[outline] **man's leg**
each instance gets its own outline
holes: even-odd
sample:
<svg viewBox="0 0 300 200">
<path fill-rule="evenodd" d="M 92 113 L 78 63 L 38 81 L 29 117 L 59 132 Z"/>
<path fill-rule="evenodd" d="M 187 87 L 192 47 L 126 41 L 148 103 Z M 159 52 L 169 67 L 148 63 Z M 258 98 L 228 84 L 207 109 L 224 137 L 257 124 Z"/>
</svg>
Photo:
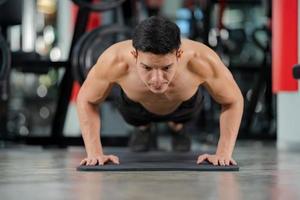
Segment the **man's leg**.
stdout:
<svg viewBox="0 0 300 200">
<path fill-rule="evenodd" d="M 169 128 L 171 128 L 174 132 L 178 132 L 183 128 L 183 124 L 181 123 L 174 123 L 176 122 L 169 121 L 168 124 Z"/>
<path fill-rule="evenodd" d="M 116 99 L 117 107 L 120 112 L 120 113 L 125 121 L 126 122 L 136 128 L 130 133 L 130 137 L 128 145 L 131 151 L 136 152 L 140 152 L 147 151 L 150 149 L 151 145 L 151 119 L 146 115 L 145 114 L 141 105 L 131 101 L 130 99 L 126 97 L 125 93 L 121 90 L 120 91 L 120 96 Z"/>
<path fill-rule="evenodd" d="M 185 152 L 190 151 L 191 147 L 191 141 L 190 137 L 185 130 L 185 125 L 182 123 L 176 123 L 171 121 L 167 123 L 171 131 L 172 141 L 172 150 L 175 151 Z"/>
<path fill-rule="evenodd" d="M 149 151 L 151 147 L 152 136 L 151 131 L 152 127 L 150 122 L 149 124 L 139 126 L 135 126 L 135 128 L 130 137 L 129 146 L 132 152 L 142 152 Z"/>
</svg>

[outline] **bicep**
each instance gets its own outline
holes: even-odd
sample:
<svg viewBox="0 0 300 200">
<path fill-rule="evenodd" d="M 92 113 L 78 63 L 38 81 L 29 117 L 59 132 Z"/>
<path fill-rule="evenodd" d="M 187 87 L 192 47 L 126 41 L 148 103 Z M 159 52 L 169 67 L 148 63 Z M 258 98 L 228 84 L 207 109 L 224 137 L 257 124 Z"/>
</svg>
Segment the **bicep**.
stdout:
<svg viewBox="0 0 300 200">
<path fill-rule="evenodd" d="M 95 68 L 92 68 L 89 73 L 81 88 L 79 93 L 78 98 L 82 98 L 86 101 L 93 104 L 97 104 L 103 102 L 108 95 L 113 85 L 113 84 L 102 76 L 99 76 L 96 71 Z"/>
<path fill-rule="evenodd" d="M 233 79 L 234 78 L 222 77 L 215 77 L 217 78 L 213 78 L 205 82 L 204 83 L 203 85 L 216 102 L 217 102 L 221 104 L 229 104 L 235 102 L 236 98 L 240 96 L 240 92 L 238 88 L 238 87 Z"/>
<path fill-rule="evenodd" d="M 84 100 L 90 102 L 88 103 L 97 104 L 103 102 L 108 95 L 111 90 L 117 76 L 115 74 L 119 71 L 117 62 L 118 64 L 115 48 L 110 47 L 101 54 L 96 63 L 92 68 L 89 73 L 80 90 L 79 94 L 80 98 L 84 98 Z"/>
<path fill-rule="evenodd" d="M 234 102 L 238 100 L 237 99 L 241 97 L 241 93 L 240 90 L 231 73 L 228 69 L 222 62 L 218 56 L 216 56 L 213 60 L 210 65 L 213 69 L 214 72 L 212 76 L 207 78 L 204 83 L 203 86 L 204 86 L 215 101 L 221 104 L 229 104 Z"/>
</svg>

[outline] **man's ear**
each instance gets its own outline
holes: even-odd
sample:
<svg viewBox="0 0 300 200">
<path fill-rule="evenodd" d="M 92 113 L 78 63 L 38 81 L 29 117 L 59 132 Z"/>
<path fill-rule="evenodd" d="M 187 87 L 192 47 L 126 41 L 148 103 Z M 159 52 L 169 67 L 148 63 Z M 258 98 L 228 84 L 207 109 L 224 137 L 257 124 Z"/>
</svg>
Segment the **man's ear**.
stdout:
<svg viewBox="0 0 300 200">
<path fill-rule="evenodd" d="M 177 60 L 179 57 L 180 59 L 183 52 L 182 49 L 181 50 L 180 48 L 176 50 L 176 54 Z"/>
<path fill-rule="evenodd" d="M 137 50 L 132 50 L 131 53 L 134 57 L 136 60 L 138 55 L 138 54 Z"/>
</svg>

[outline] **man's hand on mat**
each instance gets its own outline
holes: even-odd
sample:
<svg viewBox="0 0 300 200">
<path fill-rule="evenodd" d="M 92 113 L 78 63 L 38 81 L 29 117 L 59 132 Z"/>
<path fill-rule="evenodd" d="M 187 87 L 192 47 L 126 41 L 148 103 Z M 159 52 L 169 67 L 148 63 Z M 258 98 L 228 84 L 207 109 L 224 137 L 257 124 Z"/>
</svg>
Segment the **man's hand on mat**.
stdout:
<svg viewBox="0 0 300 200">
<path fill-rule="evenodd" d="M 208 162 L 213 164 L 214 165 L 218 165 L 222 166 L 229 165 L 237 165 L 236 161 L 230 157 L 224 156 L 214 154 L 210 155 L 212 154 L 202 154 L 204 155 L 200 155 L 197 160 L 197 164 L 199 164 L 203 162 L 204 161 L 208 161 Z"/>
<path fill-rule="evenodd" d="M 119 164 L 119 158 L 117 156 L 113 155 L 100 155 L 98 156 L 89 156 L 81 161 L 80 164 L 81 165 L 93 166 L 96 165 L 103 165 L 109 162 L 112 162 L 114 164 Z"/>
</svg>

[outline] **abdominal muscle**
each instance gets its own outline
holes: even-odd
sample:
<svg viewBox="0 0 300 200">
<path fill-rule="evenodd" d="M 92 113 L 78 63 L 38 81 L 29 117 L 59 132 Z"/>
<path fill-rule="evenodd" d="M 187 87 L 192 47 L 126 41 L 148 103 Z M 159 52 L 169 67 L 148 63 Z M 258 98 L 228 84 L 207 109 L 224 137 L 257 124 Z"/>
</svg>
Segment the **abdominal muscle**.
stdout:
<svg viewBox="0 0 300 200">
<path fill-rule="evenodd" d="M 179 107 L 182 102 L 171 102 L 169 101 L 164 103 L 162 102 L 157 101 L 154 103 L 149 103 L 145 102 L 140 104 L 148 111 L 155 114 L 160 115 L 165 115 L 169 114 L 173 112 Z"/>
</svg>

